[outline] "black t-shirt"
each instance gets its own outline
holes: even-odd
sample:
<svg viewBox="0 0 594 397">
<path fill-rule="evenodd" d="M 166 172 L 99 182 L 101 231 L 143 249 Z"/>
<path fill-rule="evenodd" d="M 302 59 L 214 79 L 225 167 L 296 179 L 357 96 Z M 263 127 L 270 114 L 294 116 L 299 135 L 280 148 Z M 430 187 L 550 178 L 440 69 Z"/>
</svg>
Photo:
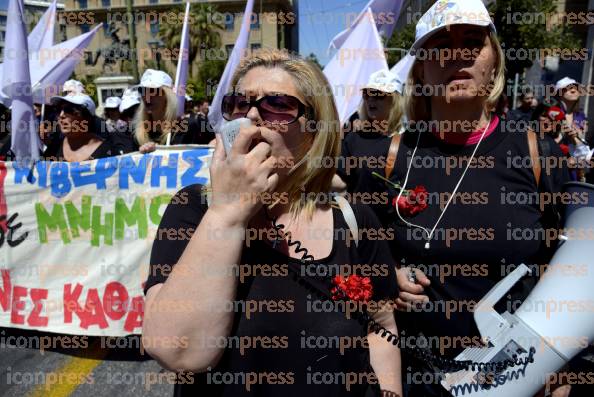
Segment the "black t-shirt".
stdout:
<svg viewBox="0 0 594 397">
<path fill-rule="evenodd" d="M 473 307 L 496 283 L 521 263 L 531 266 L 547 263 L 550 254 L 542 233 L 543 214 L 539 208 L 536 183 L 530 161 L 526 132 L 509 132 L 502 121 L 494 132 L 483 140 L 478 149 L 476 155 L 455 196 L 437 227 L 428 249 L 424 249 L 427 233 L 416 227 L 410 227 L 398 218 L 392 205 L 374 208 L 382 220 L 388 220 L 396 232 L 391 246 L 397 265 L 419 267 L 429 278 L 432 284 L 424 289 L 431 302 L 424 307 L 408 313 L 397 312 L 398 329 L 410 336 L 421 332 L 427 337 L 445 337 L 454 348 L 444 348 L 445 356 L 453 357 L 469 344 L 470 339 L 478 334 L 473 315 Z M 403 134 L 391 182 L 400 184 L 404 182 L 409 163 L 412 167 L 405 189 L 424 186 L 428 192 L 428 207 L 418 214 L 404 220 L 431 230 L 437 221 L 448 198 L 460 179 L 475 146 L 465 146 L 448 144 L 429 133 L 422 133 L 415 156 L 410 160 L 417 141 L 418 134 L 408 131 Z M 499 308 L 513 312 L 519 299 L 523 299 L 536 282 L 538 270 L 533 277 L 525 279 L 501 301 Z M 567 169 L 552 167 L 550 176 L 553 190 L 558 192 L 568 178 Z M 399 193 L 376 179 L 368 178 L 363 189 L 370 191 L 390 191 L 390 200 Z M 441 385 L 412 385 L 412 395 L 439 395 Z M 552 157 L 559 158 L 564 157 L 556 144 L 550 144 Z M 403 368 L 422 364 L 405 358 Z M 432 344 L 433 352 L 439 357 L 439 346 Z M 540 180 L 542 188 L 546 172 L 544 166 Z M 389 145 L 387 141 L 382 152 L 387 152 Z"/>
<path fill-rule="evenodd" d="M 348 247 L 344 237 L 349 230 L 339 209 L 333 209 L 335 237 L 330 255 L 306 265 L 281 253 L 262 241 L 251 241 L 250 247 L 244 247 L 240 263 L 250 266 L 266 264 L 275 266 L 280 269 L 273 277 L 256 274 L 239 283 L 235 302 L 258 301 L 276 301 L 279 309 L 284 301 L 284 310 L 263 310 L 247 318 L 243 305 L 234 306 L 234 322 L 230 338 L 262 336 L 277 340 L 279 348 L 264 348 L 260 346 L 242 352 L 232 343 L 217 366 L 204 373 L 193 375 L 194 385 L 176 385 L 175 395 L 210 396 L 330 396 L 363 395 L 372 390 L 378 391 L 377 387 L 368 385 L 364 375 L 347 391 L 341 380 L 345 373 L 370 374 L 369 351 L 360 344 L 341 353 L 337 344 L 331 344 L 341 337 L 360 338 L 366 336 L 366 327 L 358 320 L 346 318 L 344 313 L 334 310 L 330 300 L 321 297 L 328 295 L 332 285 L 328 278 L 319 275 L 328 273 L 335 276 L 336 265 L 353 264 L 372 265 L 366 269 L 376 274 L 364 274 L 362 269 L 360 276 L 370 276 L 373 287 L 373 300 L 393 299 L 397 294 L 393 263 L 386 240 L 372 241 L 368 234 L 363 235 L 358 247 L 351 243 Z M 200 222 L 207 208 L 204 197 L 200 195 L 200 185 L 184 188 L 166 209 L 158 231 L 184 228 L 193 232 Z M 164 274 L 163 269 L 175 265 L 188 243 L 188 239 L 156 239 L 151 253 L 149 277 L 145 285 L 145 291 L 156 284 L 165 282 L 169 273 Z M 371 210 L 363 206 L 353 206 L 360 229 L 379 229 L 379 223 Z M 247 391 L 241 373 L 276 373 L 278 378 L 256 382 Z M 320 344 L 315 345 L 311 338 L 318 340 Z"/>
<path fill-rule="evenodd" d="M 120 155 L 120 147 L 116 140 L 109 136 L 102 141 L 102 142 L 87 160 L 98 159 Z M 62 137 L 47 148 L 43 155 L 46 160 L 65 161 L 63 151 L 63 145 L 64 137 Z"/>
</svg>

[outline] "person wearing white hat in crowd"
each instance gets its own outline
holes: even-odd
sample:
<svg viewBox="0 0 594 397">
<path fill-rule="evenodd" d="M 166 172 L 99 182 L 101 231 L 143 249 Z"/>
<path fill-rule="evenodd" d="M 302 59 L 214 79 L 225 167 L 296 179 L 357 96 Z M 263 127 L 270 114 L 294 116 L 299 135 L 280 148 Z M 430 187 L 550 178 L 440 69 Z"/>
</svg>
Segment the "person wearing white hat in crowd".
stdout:
<svg viewBox="0 0 594 397">
<path fill-rule="evenodd" d="M 351 193 L 360 192 L 363 186 L 362 181 L 371 177 L 371 172 L 375 170 L 366 166 L 352 168 L 347 169 L 346 165 L 353 159 L 361 160 L 372 157 L 377 158 L 387 156 L 387 147 L 393 135 L 401 133 L 403 124 L 403 105 L 402 100 L 403 84 L 396 75 L 387 70 L 380 70 L 371 74 L 368 82 L 362 89 L 363 100 L 358 112 L 359 116 L 355 130 L 347 133 L 342 143 L 341 159 L 345 160 L 339 163 L 337 169 L 337 175 L 334 180 L 335 188 L 340 191 L 346 189 Z"/>
<path fill-rule="evenodd" d="M 541 141 L 535 133 L 511 130 L 493 113 L 505 86 L 505 58 L 488 11 L 481 0 L 439 0 L 423 15 L 416 26 L 415 41 L 410 51 L 416 58 L 405 83 L 404 98 L 407 123 L 404 133 L 385 140 L 381 153 L 389 153 L 376 177 L 366 179 L 365 191 L 387 194 L 384 205 L 373 207 L 392 234 L 391 248 L 397 268 L 398 296 L 396 300 L 398 326 L 412 342 L 402 351 L 406 396 L 451 396 L 438 380 L 450 361 L 464 348 L 481 345 L 470 302 L 477 302 L 508 273 L 502 272 L 501 264 L 545 265 L 550 260 L 555 244 L 549 246 L 540 230 L 558 226 L 557 208 L 546 204 L 542 212 L 537 201 L 514 201 L 520 195 L 534 196 L 541 192 L 559 192 L 568 175 L 566 167 L 556 167 L 548 174 L 522 162 L 547 144 L 551 156 L 557 157 L 555 164 L 562 164 L 563 153 L 549 136 Z M 538 274 L 525 279 L 501 300 L 501 305 L 509 305 L 526 297 L 538 279 Z M 421 334 L 429 341 L 442 341 L 440 346 L 429 343 L 430 354 L 417 344 Z M 530 240 L 514 234 L 518 229 L 536 237 Z M 474 270 L 463 273 L 455 270 L 462 268 Z"/>
<path fill-rule="evenodd" d="M 112 133 L 117 130 L 117 123 L 120 117 L 119 107 L 121 103 L 121 98 L 113 96 L 106 98 L 104 105 L 104 113 L 105 123 L 107 128 L 107 132 Z"/>
<path fill-rule="evenodd" d="M 63 85 L 63 89 L 62 90 L 64 95 L 85 93 L 85 88 L 83 84 L 79 81 L 77 80 L 71 79 L 66 81 Z"/>
<path fill-rule="evenodd" d="M 63 137 L 52 145 L 47 148 L 43 155 L 46 160 L 76 162 L 114 156 L 119 154 L 116 143 L 110 139 L 105 139 L 99 136 L 95 114 L 96 107 L 94 102 L 88 95 L 81 93 L 71 93 L 64 96 L 55 96 L 51 98 L 51 104 L 56 107 L 58 114 L 58 124 Z"/>
<path fill-rule="evenodd" d="M 140 94 L 136 88 L 127 88 L 122 95 L 120 106 L 119 104 L 120 119 L 122 126 L 121 130 L 126 133 L 130 135 L 133 133 L 133 121 L 136 115 L 136 113 L 142 101 Z"/>
<path fill-rule="evenodd" d="M 173 80 L 168 74 L 162 71 L 147 69 L 143 74 L 138 88 L 142 101 L 135 120 L 135 129 L 134 136 L 141 152 L 149 152 L 155 150 L 156 144 L 178 144 L 189 143 L 191 137 L 188 133 L 188 121 L 177 117 L 177 97 L 173 89 Z"/>
</svg>

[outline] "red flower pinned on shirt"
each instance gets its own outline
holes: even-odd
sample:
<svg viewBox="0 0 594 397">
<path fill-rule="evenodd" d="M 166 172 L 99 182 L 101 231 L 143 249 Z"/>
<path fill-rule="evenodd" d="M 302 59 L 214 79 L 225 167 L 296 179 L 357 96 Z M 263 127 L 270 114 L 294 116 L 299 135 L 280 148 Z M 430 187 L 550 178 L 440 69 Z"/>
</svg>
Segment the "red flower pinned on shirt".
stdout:
<svg viewBox="0 0 594 397">
<path fill-rule="evenodd" d="M 401 186 L 387 179 L 373 171 L 372 175 L 382 180 L 393 187 L 397 190 L 402 190 L 402 194 L 400 194 L 400 198 L 397 197 L 393 199 L 392 204 L 395 208 L 397 207 L 398 211 L 402 216 L 411 217 L 425 210 L 428 205 L 427 203 L 428 193 L 425 187 L 421 185 L 417 186 L 413 189 L 403 190 Z"/>
<path fill-rule="evenodd" d="M 569 156 L 570 154 L 570 150 L 568 145 L 563 144 L 559 144 L 559 146 L 561 150 L 565 156 Z"/>
<path fill-rule="evenodd" d="M 369 277 L 361 277 L 354 274 L 346 277 L 339 275 L 335 276 L 332 281 L 335 286 L 331 290 L 332 296 L 332 300 L 339 300 L 347 298 L 351 300 L 359 302 L 360 301 L 365 303 L 371 299 L 373 292 L 371 281 Z"/>
<path fill-rule="evenodd" d="M 420 185 L 415 187 L 414 189 L 403 191 L 399 198 L 394 198 L 392 203 L 394 207 L 398 206 L 399 213 L 404 216 L 411 217 L 423 211 L 427 208 L 427 201 L 428 193 L 424 186 Z"/>
</svg>

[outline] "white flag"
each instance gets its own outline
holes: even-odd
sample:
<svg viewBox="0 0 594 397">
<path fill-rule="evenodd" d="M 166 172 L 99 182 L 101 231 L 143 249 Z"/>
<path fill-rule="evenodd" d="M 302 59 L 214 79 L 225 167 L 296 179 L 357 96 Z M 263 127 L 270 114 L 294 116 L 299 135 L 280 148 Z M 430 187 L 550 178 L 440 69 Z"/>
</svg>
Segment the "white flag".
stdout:
<svg viewBox="0 0 594 397">
<path fill-rule="evenodd" d="M 219 82 L 216 93 L 209 110 L 208 118 L 210 123 L 214 130 L 218 133 L 224 121 L 221 111 L 221 105 L 223 96 L 229 91 L 232 77 L 236 69 L 240 62 L 241 58 L 246 52 L 249 37 L 251 18 L 254 0 L 248 0 L 245 9 L 240 34 L 236 40 L 235 45 L 226 65 L 222 76 Z"/>
<path fill-rule="evenodd" d="M 179 117 L 183 115 L 185 106 L 185 97 L 189 66 L 189 46 L 190 42 L 189 37 L 189 26 L 188 19 L 189 21 L 190 3 L 187 1 L 185 12 L 184 21 L 182 29 L 180 45 L 180 50 L 175 79 L 175 89 L 178 100 L 177 116 Z"/>
<path fill-rule="evenodd" d="M 371 8 L 371 13 L 375 21 L 377 30 L 383 37 L 388 38 L 390 37 L 400 14 L 402 4 L 402 0 L 370 0 L 365 6 L 362 11 L 355 19 L 351 26 L 337 34 L 330 42 L 329 48 L 340 48 L 352 32 L 355 26 L 359 23 L 362 18 L 367 17 L 367 10 Z"/>
<path fill-rule="evenodd" d="M 356 111 L 362 99 L 361 89 L 368 81 L 371 74 L 379 70 L 388 70 L 383 46 L 369 7 L 365 18 L 361 18 L 340 48 L 324 69 L 324 73 L 328 80 L 334 95 L 341 123 L 346 122 L 351 115 Z"/>
<path fill-rule="evenodd" d="M 51 4 L 28 36 L 28 47 L 30 52 L 36 52 L 43 48 L 51 48 L 54 44 L 54 32 L 57 8 L 57 0 L 53 0 Z"/>
</svg>

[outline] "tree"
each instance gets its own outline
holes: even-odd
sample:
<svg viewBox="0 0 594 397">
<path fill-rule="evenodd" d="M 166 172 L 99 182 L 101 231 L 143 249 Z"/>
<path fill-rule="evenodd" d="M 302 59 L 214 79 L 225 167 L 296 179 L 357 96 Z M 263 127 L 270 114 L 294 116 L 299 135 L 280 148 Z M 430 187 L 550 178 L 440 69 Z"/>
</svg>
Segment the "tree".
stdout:
<svg viewBox="0 0 594 397">
<path fill-rule="evenodd" d="M 194 76 L 194 64 L 196 60 L 201 59 L 200 55 L 201 51 L 213 48 L 218 49 L 221 45 L 220 31 L 223 29 L 223 25 L 215 18 L 211 17 L 217 14 L 217 9 L 213 5 L 204 3 L 193 3 L 190 7 L 190 16 L 189 31 L 190 43 L 189 56 L 190 76 Z M 161 24 L 159 30 L 159 36 L 168 48 L 179 48 L 181 41 L 181 37 L 182 25 L 174 24 Z M 184 9 L 178 8 L 183 13 Z"/>
<path fill-rule="evenodd" d="M 226 63 L 224 60 L 212 60 L 206 59 L 200 63 L 197 75 L 197 78 L 189 80 L 188 89 L 188 94 L 194 99 L 207 99 L 211 101 L 215 94 L 217 85 L 223 73 Z"/>
</svg>

